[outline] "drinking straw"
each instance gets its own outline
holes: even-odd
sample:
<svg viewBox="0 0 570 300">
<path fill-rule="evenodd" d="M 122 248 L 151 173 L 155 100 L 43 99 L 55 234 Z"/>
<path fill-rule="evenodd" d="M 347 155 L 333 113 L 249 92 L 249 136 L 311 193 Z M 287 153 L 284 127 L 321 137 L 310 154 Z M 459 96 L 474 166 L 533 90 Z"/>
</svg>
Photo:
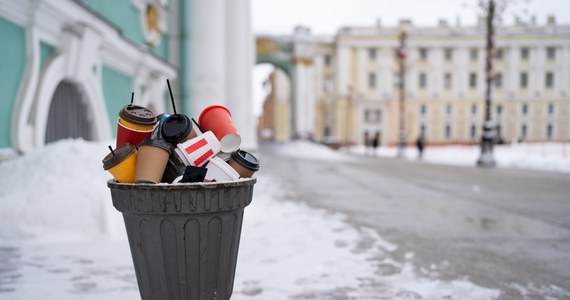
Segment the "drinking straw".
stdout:
<svg viewBox="0 0 570 300">
<path fill-rule="evenodd" d="M 132 106 L 133 104 L 134 96 L 134 92 L 132 92 L 130 105 Z"/>
<path fill-rule="evenodd" d="M 173 97 L 171 86 L 169 80 L 170 79 L 166 79 L 168 86 L 171 100 L 174 111 L 174 114 L 177 115 L 176 109 Z"/>
<path fill-rule="evenodd" d="M 110 144 L 108 147 L 110 150 L 113 156 L 115 156 L 115 154 L 112 147 L 111 146 Z"/>
<path fill-rule="evenodd" d="M 194 118 L 191 118 L 191 119 L 193 122 L 197 127 L 200 131 L 200 132 L 204 133 L 202 129 L 199 125 Z"/>
</svg>

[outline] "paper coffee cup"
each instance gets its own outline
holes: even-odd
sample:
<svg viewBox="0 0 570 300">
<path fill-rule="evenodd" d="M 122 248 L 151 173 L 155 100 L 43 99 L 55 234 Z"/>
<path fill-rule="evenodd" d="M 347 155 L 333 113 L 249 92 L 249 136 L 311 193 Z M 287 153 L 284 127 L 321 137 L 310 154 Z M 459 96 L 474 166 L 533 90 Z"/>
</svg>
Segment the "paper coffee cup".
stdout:
<svg viewBox="0 0 570 300">
<path fill-rule="evenodd" d="M 135 148 L 132 144 L 126 143 L 128 144 L 124 144 L 113 151 L 113 153 L 109 153 L 103 160 L 103 169 L 109 171 L 116 180 L 121 183 L 132 183 L 135 181 L 137 154 L 136 146 Z"/>
<path fill-rule="evenodd" d="M 222 152 L 230 153 L 238 149 L 241 143 L 241 138 L 231 118 L 231 113 L 226 107 L 219 105 L 213 105 L 205 108 L 201 113 L 198 121 L 203 131 L 212 131 L 220 142 Z"/>
<path fill-rule="evenodd" d="M 259 170 L 259 162 L 257 158 L 248 152 L 243 150 L 237 150 L 231 154 L 231 158 L 228 164 L 239 173 L 241 178 L 249 178 L 253 176 L 253 174 Z"/>
<path fill-rule="evenodd" d="M 147 139 L 141 142 L 139 146 L 136 169 L 135 183 L 159 183 L 163 176 L 170 155 L 172 151 L 170 144 L 164 141 Z"/>
<path fill-rule="evenodd" d="M 117 133 L 116 148 L 126 143 L 130 143 L 136 146 L 143 140 L 151 137 L 153 129 L 158 121 L 153 112 L 147 108 L 136 105 L 125 105 L 119 113 L 119 117 L 117 120 Z"/>
<path fill-rule="evenodd" d="M 164 120 L 161 125 L 161 137 L 166 141 L 174 145 L 175 145 L 190 139 L 196 137 L 197 135 L 193 128 L 193 124 L 191 120 L 185 115 L 179 114 L 175 114 L 170 116 Z"/>
<path fill-rule="evenodd" d="M 186 158 L 188 165 L 195 166 L 199 167 L 204 165 L 222 149 L 220 143 L 215 136 L 211 131 L 207 131 L 201 135 L 182 143 L 178 144 L 177 147 L 180 150 L 176 153 L 182 153 Z"/>
<path fill-rule="evenodd" d="M 210 160 L 206 166 L 207 172 L 205 178 L 206 180 L 220 182 L 229 181 L 233 181 L 239 179 L 239 174 L 229 165 L 224 161 L 217 157 L 215 157 Z"/>
</svg>

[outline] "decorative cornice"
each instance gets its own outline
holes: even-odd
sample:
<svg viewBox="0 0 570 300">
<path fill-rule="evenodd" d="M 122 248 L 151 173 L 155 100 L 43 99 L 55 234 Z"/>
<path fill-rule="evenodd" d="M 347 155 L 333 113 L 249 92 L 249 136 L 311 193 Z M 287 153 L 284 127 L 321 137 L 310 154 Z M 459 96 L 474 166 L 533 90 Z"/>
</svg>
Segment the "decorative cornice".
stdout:
<svg viewBox="0 0 570 300">
<path fill-rule="evenodd" d="M 279 48 L 277 43 L 267 38 L 258 38 L 256 41 L 256 55 L 259 56 L 274 54 L 278 53 L 279 52 Z"/>
<path fill-rule="evenodd" d="M 299 56 L 291 58 L 294 65 L 311 65 L 315 62 L 314 61 L 312 58 L 304 57 L 297 57 Z"/>
</svg>

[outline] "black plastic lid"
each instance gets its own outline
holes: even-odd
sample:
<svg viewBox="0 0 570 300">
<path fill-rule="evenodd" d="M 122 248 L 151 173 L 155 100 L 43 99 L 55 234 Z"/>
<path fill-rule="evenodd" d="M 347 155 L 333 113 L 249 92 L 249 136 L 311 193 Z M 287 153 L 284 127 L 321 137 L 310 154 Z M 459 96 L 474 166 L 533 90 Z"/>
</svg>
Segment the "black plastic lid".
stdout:
<svg viewBox="0 0 570 300">
<path fill-rule="evenodd" d="M 136 150 L 135 146 L 129 143 L 126 143 L 114 150 L 114 156 L 113 153 L 109 153 L 103 160 L 103 166 L 104 170 L 107 170 L 112 168 L 120 163 L 128 157 L 133 152 Z"/>
<path fill-rule="evenodd" d="M 172 144 L 177 144 L 188 136 L 192 130 L 192 123 L 190 119 L 186 115 L 180 114 L 170 115 L 162 124 L 161 127 L 161 135 L 164 140 Z"/>
<path fill-rule="evenodd" d="M 248 152 L 239 149 L 233 152 L 232 152 L 231 156 L 236 162 L 244 167 L 249 169 L 253 171 L 258 171 L 259 169 L 259 162 L 257 158 Z"/>
<path fill-rule="evenodd" d="M 169 152 L 169 154 L 171 154 L 173 150 L 172 147 L 172 145 L 162 140 L 149 139 L 145 139 L 140 143 L 138 147 L 147 146 L 151 146 L 161 148 Z"/>
<path fill-rule="evenodd" d="M 142 125 L 154 125 L 158 121 L 153 112 L 147 108 L 141 106 L 135 105 L 125 105 L 121 110 L 118 115 L 124 120 L 135 124 Z"/>
</svg>

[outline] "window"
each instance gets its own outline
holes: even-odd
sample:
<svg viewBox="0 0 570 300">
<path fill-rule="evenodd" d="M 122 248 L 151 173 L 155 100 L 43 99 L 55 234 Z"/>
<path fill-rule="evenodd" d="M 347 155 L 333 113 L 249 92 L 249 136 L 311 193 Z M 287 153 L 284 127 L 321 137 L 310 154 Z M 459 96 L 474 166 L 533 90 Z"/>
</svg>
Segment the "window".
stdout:
<svg viewBox="0 0 570 300">
<path fill-rule="evenodd" d="M 419 87 L 423 89 L 426 88 L 427 84 L 427 75 L 424 73 L 420 73 L 419 76 Z"/>
<path fill-rule="evenodd" d="M 527 134 L 527 128 L 526 124 L 523 124 L 521 127 L 521 140 L 524 140 L 526 138 Z"/>
<path fill-rule="evenodd" d="M 394 86 L 397 87 L 401 86 L 400 85 L 400 75 L 398 74 L 394 74 L 393 77 Z"/>
<path fill-rule="evenodd" d="M 546 52 L 547 60 L 553 60 L 555 59 L 555 55 L 556 51 L 555 47 L 547 47 Z"/>
<path fill-rule="evenodd" d="M 497 48 L 495 51 L 495 59 L 498 60 L 502 60 L 504 55 L 504 50 L 501 48 Z"/>
<path fill-rule="evenodd" d="M 476 88 L 477 84 L 477 74 L 475 73 L 470 73 L 469 78 L 469 84 L 470 88 Z"/>
<path fill-rule="evenodd" d="M 476 125 L 472 124 L 470 129 L 470 133 L 471 139 L 476 139 Z"/>
<path fill-rule="evenodd" d="M 547 72 L 545 76 L 545 84 L 546 88 L 553 88 L 554 82 L 554 74 L 551 72 Z"/>
<path fill-rule="evenodd" d="M 427 48 L 420 48 L 419 51 L 420 60 L 424 61 L 427 60 L 428 52 Z"/>
<path fill-rule="evenodd" d="M 376 49 L 372 48 L 371 48 L 369 49 L 368 50 L 369 59 L 371 60 L 375 60 L 376 58 Z"/>
<path fill-rule="evenodd" d="M 423 123 L 420 127 L 420 136 L 425 137 L 426 129 L 425 123 L 424 125 Z"/>
<path fill-rule="evenodd" d="M 451 89 L 452 85 L 452 74 L 450 73 L 445 73 L 444 76 L 444 88 L 447 89 Z"/>
<path fill-rule="evenodd" d="M 324 62 L 326 66 L 330 66 L 331 64 L 331 55 L 325 55 L 324 60 Z"/>
<path fill-rule="evenodd" d="M 325 92 L 332 92 L 332 79 L 329 77 L 325 77 L 323 84 L 323 88 Z"/>
<path fill-rule="evenodd" d="M 447 104 L 446 107 L 446 113 L 447 115 L 451 115 L 452 111 L 452 108 L 450 104 Z"/>
<path fill-rule="evenodd" d="M 496 74 L 495 75 L 494 79 L 495 87 L 498 88 L 502 88 L 502 73 L 498 73 Z"/>
<path fill-rule="evenodd" d="M 529 59 L 529 48 L 524 47 L 526 48 L 521 48 L 521 53 L 520 51 L 521 56 L 521 60 L 525 60 L 525 61 Z"/>
<path fill-rule="evenodd" d="M 471 48 L 469 54 L 471 62 L 472 61 L 476 61 L 478 56 L 478 53 L 477 48 Z"/>
<path fill-rule="evenodd" d="M 445 127 L 445 137 L 448 141 L 451 137 L 451 127 L 448 123 Z"/>
<path fill-rule="evenodd" d="M 444 51 L 444 59 L 447 61 L 451 61 L 453 57 L 452 56 L 453 52 L 451 48 L 445 48 Z"/>
<path fill-rule="evenodd" d="M 549 103 L 548 106 L 548 110 L 547 110 L 549 115 L 553 115 L 554 113 L 554 105 L 553 103 Z"/>
<path fill-rule="evenodd" d="M 472 115 L 476 115 L 477 113 L 477 105 L 475 104 L 474 103 L 471 107 L 471 113 Z"/>
<path fill-rule="evenodd" d="M 520 72 L 520 87 L 523 88 L 527 88 L 528 86 L 528 74 L 526 72 L 522 72 L 521 74 Z"/>
<path fill-rule="evenodd" d="M 375 109 L 366 109 L 365 112 L 365 121 L 368 123 L 380 123 L 381 121 L 381 110 Z"/>
<path fill-rule="evenodd" d="M 553 128 L 552 124 L 548 124 L 546 129 L 546 133 L 547 139 L 552 139 L 553 135 Z"/>
<path fill-rule="evenodd" d="M 376 74 L 374 73 L 369 73 L 368 78 L 368 87 L 372 89 L 376 87 Z"/>
<path fill-rule="evenodd" d="M 425 116 L 427 111 L 427 108 L 425 104 L 422 104 L 420 108 L 420 114 L 423 116 Z"/>
<path fill-rule="evenodd" d="M 500 116 L 502 113 L 503 107 L 500 105 L 499 104 L 496 108 L 497 115 Z"/>
<path fill-rule="evenodd" d="M 528 106 L 527 104 L 523 104 L 522 109 L 522 114 L 526 116 L 528 113 Z"/>
</svg>

